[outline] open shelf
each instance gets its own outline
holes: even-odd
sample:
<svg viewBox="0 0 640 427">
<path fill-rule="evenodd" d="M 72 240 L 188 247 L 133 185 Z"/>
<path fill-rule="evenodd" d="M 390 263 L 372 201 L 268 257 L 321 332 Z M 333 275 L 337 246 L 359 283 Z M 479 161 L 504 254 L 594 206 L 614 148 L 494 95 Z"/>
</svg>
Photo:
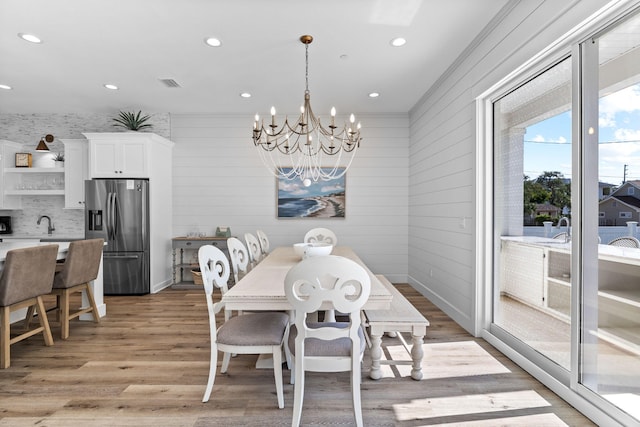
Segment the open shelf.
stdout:
<svg viewBox="0 0 640 427">
<path fill-rule="evenodd" d="M 6 190 L 4 194 L 8 195 L 65 195 L 64 189 L 34 189 L 32 190 Z"/>
<path fill-rule="evenodd" d="M 17 168 L 4 168 L 4 173 L 17 173 L 21 174 L 42 173 L 64 173 L 66 169 L 62 168 L 26 168 L 28 167 L 21 168 Z"/>
</svg>

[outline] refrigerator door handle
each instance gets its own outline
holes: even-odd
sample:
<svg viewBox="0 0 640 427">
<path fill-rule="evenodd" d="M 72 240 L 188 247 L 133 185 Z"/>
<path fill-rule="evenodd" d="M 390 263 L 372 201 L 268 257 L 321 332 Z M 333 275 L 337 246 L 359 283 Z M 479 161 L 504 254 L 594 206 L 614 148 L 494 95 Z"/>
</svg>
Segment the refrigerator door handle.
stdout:
<svg viewBox="0 0 640 427">
<path fill-rule="evenodd" d="M 111 240 L 110 216 L 110 209 L 111 193 L 109 192 L 108 191 L 106 199 L 105 214 L 104 222 L 107 234 L 107 240 Z"/>
<path fill-rule="evenodd" d="M 108 214 L 107 221 L 107 235 L 109 240 L 114 240 L 115 238 L 114 227 L 113 223 L 114 209 L 113 210 L 114 202 L 113 204 L 114 193 L 110 192 L 108 195 L 107 204 L 107 210 Z"/>
<path fill-rule="evenodd" d="M 118 206 L 118 198 L 117 193 L 113 193 L 112 212 L 113 214 L 112 217 L 113 240 L 114 240 L 119 232 L 118 227 L 118 220 L 117 216 Z"/>
</svg>

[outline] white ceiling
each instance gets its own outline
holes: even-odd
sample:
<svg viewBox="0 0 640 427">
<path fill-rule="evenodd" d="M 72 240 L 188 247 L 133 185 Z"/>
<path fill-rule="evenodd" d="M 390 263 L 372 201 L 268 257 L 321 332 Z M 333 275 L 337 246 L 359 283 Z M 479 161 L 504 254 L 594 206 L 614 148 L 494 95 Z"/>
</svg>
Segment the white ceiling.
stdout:
<svg viewBox="0 0 640 427">
<path fill-rule="evenodd" d="M 120 0 L 0 0 L 0 83 L 12 86 L 12 90 L 0 90 L 0 113 L 54 113 L 105 112 L 140 109 L 147 112 L 267 114 L 272 104 L 282 113 L 295 113 L 302 103 L 305 84 L 305 51 L 298 37 L 308 33 L 315 38 L 309 49 L 309 86 L 314 112 L 322 116 L 334 104 L 339 114 L 356 113 L 403 113 L 408 111 L 505 5 L 507 0 Z M 44 41 L 40 44 L 27 43 L 18 37 L 17 33 L 33 33 Z M 203 40 L 211 35 L 221 39 L 223 44 L 218 48 L 207 47 Z M 391 47 L 390 40 L 398 35 L 407 38 L 407 44 L 400 48 Z M 168 88 L 158 80 L 172 78 L 182 87 Z M 114 83 L 121 89 L 114 91 L 103 88 L 104 83 Z M 239 98 L 244 90 L 253 94 L 250 99 Z M 373 91 L 381 93 L 375 100 L 366 96 Z"/>
</svg>

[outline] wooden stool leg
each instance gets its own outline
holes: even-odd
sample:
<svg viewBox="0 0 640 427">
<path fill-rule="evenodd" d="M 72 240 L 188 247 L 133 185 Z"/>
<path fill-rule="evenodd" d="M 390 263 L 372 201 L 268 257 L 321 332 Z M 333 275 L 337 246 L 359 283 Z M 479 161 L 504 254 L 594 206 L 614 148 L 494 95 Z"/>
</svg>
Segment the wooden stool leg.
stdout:
<svg viewBox="0 0 640 427">
<path fill-rule="evenodd" d="M 43 329 L 43 334 L 46 347 L 47 346 L 51 346 L 54 344 L 51 331 L 43 301 L 41 296 L 36 297 L 38 309 L 38 317 L 40 320 L 40 324 Z"/>
<path fill-rule="evenodd" d="M 93 318 L 95 323 L 99 323 L 100 322 L 100 318 L 93 294 L 89 283 L 88 283 L 86 284 L 85 285 L 85 289 L 87 294 L 87 298 L 92 309 Z"/>
<path fill-rule="evenodd" d="M 0 307 L 0 316 L 1 320 L 0 335 L 0 368 L 5 369 L 10 366 L 10 311 L 9 307 Z"/>
<path fill-rule="evenodd" d="M 60 314 L 61 330 L 61 338 L 66 340 L 69 336 L 69 323 L 70 319 L 69 310 L 69 290 L 65 288 L 60 296 L 60 306 L 59 310 Z"/>
<path fill-rule="evenodd" d="M 29 330 L 31 322 L 33 318 L 35 311 L 35 306 L 30 306 L 28 309 L 26 316 L 24 320 L 24 329 L 25 331 Z"/>
<path fill-rule="evenodd" d="M 57 293 L 56 298 L 55 322 L 60 322 L 61 318 L 61 313 L 60 315 L 61 309 L 61 295 Z"/>
</svg>

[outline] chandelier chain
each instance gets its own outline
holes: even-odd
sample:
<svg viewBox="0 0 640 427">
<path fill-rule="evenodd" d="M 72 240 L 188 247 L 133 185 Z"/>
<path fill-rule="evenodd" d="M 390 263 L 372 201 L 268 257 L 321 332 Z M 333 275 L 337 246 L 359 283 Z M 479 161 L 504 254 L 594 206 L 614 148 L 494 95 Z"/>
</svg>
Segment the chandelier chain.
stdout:
<svg viewBox="0 0 640 427">
<path fill-rule="evenodd" d="M 309 87 L 308 70 L 309 66 L 308 51 L 309 43 L 305 44 L 305 65 L 306 63 L 305 72 L 305 92 L 308 93 L 309 91 Z"/>
</svg>

